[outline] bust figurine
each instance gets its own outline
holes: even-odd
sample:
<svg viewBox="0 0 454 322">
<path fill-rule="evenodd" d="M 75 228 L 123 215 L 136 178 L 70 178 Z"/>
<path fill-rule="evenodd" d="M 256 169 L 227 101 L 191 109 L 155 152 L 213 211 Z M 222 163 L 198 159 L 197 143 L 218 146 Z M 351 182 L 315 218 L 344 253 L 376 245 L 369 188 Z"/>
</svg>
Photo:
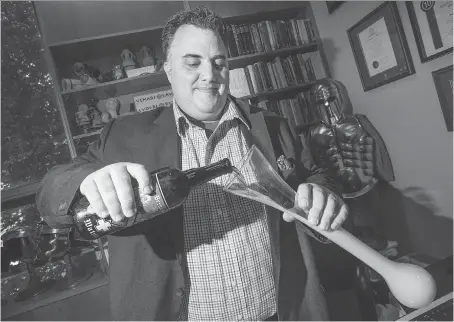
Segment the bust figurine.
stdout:
<svg viewBox="0 0 454 322">
<path fill-rule="evenodd" d="M 136 68 L 135 57 L 133 53 L 129 50 L 128 49 L 124 49 L 121 54 L 122 62 L 122 66 L 125 71 Z"/>
</svg>

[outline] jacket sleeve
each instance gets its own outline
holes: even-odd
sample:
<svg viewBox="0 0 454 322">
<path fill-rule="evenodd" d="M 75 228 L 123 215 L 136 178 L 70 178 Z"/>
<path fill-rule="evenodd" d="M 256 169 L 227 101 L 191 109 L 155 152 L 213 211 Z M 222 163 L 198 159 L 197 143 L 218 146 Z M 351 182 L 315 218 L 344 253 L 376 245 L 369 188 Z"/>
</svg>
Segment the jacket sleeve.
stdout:
<svg viewBox="0 0 454 322">
<path fill-rule="evenodd" d="M 106 165 L 104 161 L 104 148 L 110 132 L 114 124 L 115 120 L 111 120 L 103 129 L 97 142 L 91 145 L 85 154 L 75 158 L 68 164 L 55 166 L 45 175 L 38 188 L 36 195 L 36 203 L 38 211 L 48 225 L 54 228 L 65 228 L 70 227 L 74 224 L 72 216 L 68 214 L 69 207 L 71 206 L 82 182 L 88 175 L 98 170 Z"/>
</svg>

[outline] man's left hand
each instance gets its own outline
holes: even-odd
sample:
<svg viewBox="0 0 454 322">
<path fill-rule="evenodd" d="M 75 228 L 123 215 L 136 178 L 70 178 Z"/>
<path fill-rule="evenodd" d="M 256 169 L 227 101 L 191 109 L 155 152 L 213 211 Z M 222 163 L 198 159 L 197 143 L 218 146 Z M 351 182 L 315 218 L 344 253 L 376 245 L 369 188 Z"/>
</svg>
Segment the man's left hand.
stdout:
<svg viewBox="0 0 454 322">
<path fill-rule="evenodd" d="M 302 210 L 306 212 L 308 221 L 313 225 L 323 230 L 328 230 L 329 228 L 333 230 L 339 228 L 346 219 L 348 214 L 348 207 L 341 198 L 326 188 L 323 187 L 316 184 L 307 183 L 299 185 L 297 192 L 295 203 L 295 207 L 301 208 Z M 284 212 L 283 219 L 289 222 L 294 221 L 294 217 L 290 214 Z"/>
</svg>

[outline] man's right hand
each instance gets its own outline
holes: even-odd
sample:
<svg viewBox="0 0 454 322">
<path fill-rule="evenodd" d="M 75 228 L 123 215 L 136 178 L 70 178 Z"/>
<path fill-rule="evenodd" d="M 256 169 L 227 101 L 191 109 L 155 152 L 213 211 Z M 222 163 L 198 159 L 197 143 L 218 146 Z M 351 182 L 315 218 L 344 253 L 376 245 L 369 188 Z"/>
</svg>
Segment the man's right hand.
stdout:
<svg viewBox="0 0 454 322">
<path fill-rule="evenodd" d="M 104 218 L 109 216 L 115 221 L 119 221 L 126 217 L 131 217 L 135 215 L 137 211 L 133 189 L 131 182 L 131 176 L 137 180 L 139 191 L 145 194 L 151 194 L 153 189 L 150 184 L 150 179 L 149 174 L 144 165 L 133 163 L 121 162 L 106 166 L 87 176 L 82 182 L 80 186 L 80 191 L 88 200 L 92 209 L 99 217 Z"/>
</svg>

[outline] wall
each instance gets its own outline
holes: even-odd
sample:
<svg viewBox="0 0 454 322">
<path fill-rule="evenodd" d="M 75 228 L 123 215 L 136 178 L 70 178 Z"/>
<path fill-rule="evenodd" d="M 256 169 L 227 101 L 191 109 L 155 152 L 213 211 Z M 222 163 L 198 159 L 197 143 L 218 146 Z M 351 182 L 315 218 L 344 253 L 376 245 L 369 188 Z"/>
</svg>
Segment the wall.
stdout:
<svg viewBox="0 0 454 322">
<path fill-rule="evenodd" d="M 348 90 L 355 112 L 366 115 L 382 135 L 392 159 L 397 180 L 387 190 L 398 196 L 394 196 L 386 215 L 402 217 L 398 228 L 394 227 L 396 240 L 404 229 L 408 231 L 408 241 L 402 240 L 410 249 L 441 257 L 452 254 L 453 181 L 453 135 L 447 131 L 434 85 L 431 72 L 438 69 L 452 64 L 452 53 L 426 63 L 421 64 L 405 3 L 398 0 L 397 4 L 415 67 L 416 74 L 364 93 L 346 31 L 383 2 L 347 2 L 331 15 L 328 14 L 325 1 L 312 1 L 311 4 L 333 77 L 344 83 Z M 391 218 L 394 226 L 397 219 Z"/>
</svg>

